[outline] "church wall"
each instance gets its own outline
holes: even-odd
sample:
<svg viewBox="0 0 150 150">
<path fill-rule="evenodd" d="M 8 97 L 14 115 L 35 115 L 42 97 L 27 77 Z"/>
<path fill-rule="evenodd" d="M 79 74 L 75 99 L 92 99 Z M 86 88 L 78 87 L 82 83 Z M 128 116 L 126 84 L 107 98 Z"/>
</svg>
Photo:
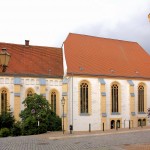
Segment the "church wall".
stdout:
<svg viewBox="0 0 150 150">
<path fill-rule="evenodd" d="M 148 81 L 147 84 L 147 108 L 150 108 L 150 81 Z M 150 125 L 150 118 L 146 117 L 148 118 L 147 121 L 147 125 Z"/>
<path fill-rule="evenodd" d="M 69 119 L 69 124 L 72 124 L 72 116 L 73 118 L 73 129 L 74 131 L 78 131 L 80 130 L 85 131 L 89 130 L 89 123 L 91 126 L 91 130 L 100 130 L 100 122 L 101 124 L 100 117 L 100 100 L 97 99 L 100 99 L 100 94 L 99 89 L 100 91 L 98 79 L 96 78 L 83 78 L 73 77 L 73 81 L 72 78 L 69 81 L 69 95 L 68 93 L 69 106 L 70 108 L 68 113 Z M 91 85 L 91 94 L 89 98 L 91 99 L 91 112 L 88 114 L 80 114 L 79 107 L 79 83 L 84 80 L 89 82 L 88 83 Z M 72 88 L 72 80 L 73 82 L 73 91 Z M 72 112 L 72 105 L 73 107 L 73 115 Z M 73 99 L 73 106 L 72 103 L 72 97 Z M 72 91 L 73 93 L 73 98 L 72 95 Z"/>
<path fill-rule="evenodd" d="M 137 122 L 139 118 L 142 119 L 146 118 L 147 120 L 147 124 L 148 126 L 147 112 L 144 113 L 146 114 L 138 114 L 138 87 L 139 83 L 141 83 L 145 84 L 145 102 L 145 112 L 149 106 L 150 108 L 150 103 L 149 99 L 150 97 L 150 93 L 147 91 L 150 91 L 150 81 L 145 81 L 131 80 L 134 84 L 134 86 L 132 86 L 128 83 L 128 79 L 124 79 L 108 78 L 104 79 L 106 85 L 102 85 L 99 80 L 99 78 L 77 77 L 73 76 L 73 80 L 71 76 L 68 83 L 68 125 L 73 123 L 73 130 L 76 131 L 88 131 L 89 129 L 89 124 L 91 124 L 91 130 L 103 130 L 103 122 L 106 130 L 111 128 L 111 120 L 115 121 L 120 120 L 120 128 L 129 128 L 129 121 L 130 123 L 130 127 L 137 127 Z M 91 114 L 87 115 L 82 115 L 79 110 L 80 108 L 79 100 L 80 98 L 79 91 L 80 93 L 79 83 L 84 80 L 90 82 L 91 88 Z M 112 83 L 117 83 L 119 86 L 119 108 L 119 113 L 115 113 L 117 114 L 111 112 L 111 87 Z M 72 88 L 72 82 L 73 84 L 73 91 Z M 73 100 L 73 105 L 72 104 L 72 98 Z M 135 96 L 130 96 L 133 94 Z M 72 112 L 72 107 L 73 107 L 73 111 Z M 73 116 L 73 120 L 72 122 L 72 118 Z M 73 92 L 73 97 L 72 95 Z M 69 131 L 69 126 L 68 129 Z"/>
<path fill-rule="evenodd" d="M 0 90 L 4 88 L 7 90 L 8 94 L 8 98 L 7 101 L 8 99 L 7 105 L 11 107 L 10 108 L 13 112 L 14 110 L 15 109 L 11 106 L 14 106 L 14 91 L 13 78 L 9 77 L 0 77 Z M 1 97 L 0 99 L 0 107 L 1 105 Z M 1 111 L 1 107 L 0 109 Z"/>
<path fill-rule="evenodd" d="M 134 92 L 135 90 L 135 109 L 136 117 L 135 115 L 136 119 L 136 127 L 138 124 L 138 119 L 146 119 L 146 125 L 150 124 L 149 123 L 149 119 L 147 117 L 147 108 L 150 108 L 150 93 L 149 95 L 150 87 L 150 81 L 141 81 L 133 80 L 133 81 L 135 85 Z M 138 113 L 138 88 L 139 84 L 143 84 L 144 86 L 144 113 L 140 114 L 142 113 Z"/>
<path fill-rule="evenodd" d="M 47 100 L 50 100 L 50 91 L 54 89 L 58 91 L 59 95 L 59 116 L 62 117 L 62 111 L 61 100 L 63 95 L 66 99 L 65 110 L 65 130 L 69 130 L 69 125 L 73 124 L 73 131 L 89 131 L 89 123 L 91 126 L 91 130 L 103 130 L 103 123 L 105 123 L 105 129 L 110 129 L 110 124 L 111 120 L 117 121 L 119 118 L 122 128 L 126 127 L 127 129 L 129 126 L 129 119 L 131 122 L 131 127 L 138 127 L 138 119 L 146 119 L 146 125 L 150 125 L 150 121 L 147 117 L 147 108 L 150 108 L 150 81 L 142 80 L 141 81 L 137 80 L 132 80 L 135 86 L 131 86 L 127 81 L 129 80 L 125 79 L 105 78 L 105 85 L 102 85 L 99 80 L 99 78 L 82 77 L 78 77 L 74 76 L 72 80 L 72 76 L 68 79 L 68 83 L 62 85 L 62 79 L 48 78 L 44 79 L 45 83 L 41 85 L 39 78 L 35 78 L 21 77 L 19 82 L 15 83 L 15 77 L 0 77 L 0 89 L 5 88 L 9 91 L 9 98 L 8 103 L 13 112 L 14 112 L 15 118 L 19 120 L 19 115 L 20 111 L 24 109 L 22 102 L 26 97 L 26 92 L 28 88 L 32 88 L 35 93 L 39 94 L 43 94 Z M 89 115 L 84 115 L 80 114 L 79 107 L 79 97 L 80 99 L 79 90 L 79 85 L 82 80 L 88 81 L 90 85 L 90 89 L 91 111 Z M 114 82 L 120 85 L 120 110 L 119 114 L 111 114 L 111 86 Z M 138 113 L 138 86 L 140 83 L 144 85 L 145 91 L 145 100 L 146 100 L 144 109 L 145 113 L 141 114 Z M 134 96 L 131 96 L 131 93 L 134 93 Z M 73 111 L 71 110 L 73 105 Z M 71 102 L 73 98 L 73 103 Z M 105 93 L 104 95 L 101 93 Z M 73 96 L 72 94 L 73 91 Z"/>
<path fill-rule="evenodd" d="M 129 83 L 128 85 L 127 80 L 111 79 L 105 79 L 106 85 L 106 104 L 107 120 L 107 129 L 110 129 L 110 121 L 113 120 L 117 120 L 121 118 L 122 118 L 120 123 L 121 127 L 124 127 L 124 120 L 128 120 L 127 121 L 130 119 L 129 114 L 129 91 L 128 93 L 129 89 Z M 114 83 L 117 82 L 119 84 L 120 88 L 119 93 L 120 97 L 119 104 L 120 102 L 119 108 L 120 106 L 119 110 L 120 110 L 118 114 L 112 114 L 111 109 L 111 87 L 112 83 Z"/>
<path fill-rule="evenodd" d="M 3 87 L 7 88 L 9 93 L 8 102 L 9 102 L 8 104 L 13 112 L 16 119 L 19 120 L 19 114 L 24 108 L 23 104 L 22 103 L 25 99 L 27 95 L 27 91 L 29 88 L 33 90 L 34 92 L 38 94 L 42 94 L 48 101 L 50 92 L 52 89 L 56 89 L 58 92 L 58 101 L 59 105 L 58 109 L 59 114 L 57 115 L 61 116 L 60 111 L 61 113 L 61 107 L 62 89 L 62 79 L 52 78 L 43 79 L 42 82 L 40 78 L 21 77 L 16 77 L 18 78 L 12 77 L 0 77 L 0 89 L 4 88 Z"/>
</svg>

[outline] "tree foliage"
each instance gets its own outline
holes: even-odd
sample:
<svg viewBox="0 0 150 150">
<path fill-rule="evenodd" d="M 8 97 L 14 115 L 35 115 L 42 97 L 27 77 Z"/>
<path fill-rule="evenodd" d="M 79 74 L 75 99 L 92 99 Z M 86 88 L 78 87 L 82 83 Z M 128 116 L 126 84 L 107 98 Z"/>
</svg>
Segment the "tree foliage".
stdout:
<svg viewBox="0 0 150 150">
<path fill-rule="evenodd" d="M 10 110 L 9 108 L 6 112 L 2 112 L 0 115 L 0 130 L 2 128 L 6 128 L 11 129 L 12 128 L 15 121 L 13 114 Z"/>
<path fill-rule="evenodd" d="M 42 95 L 34 94 L 34 95 L 27 97 L 23 102 L 25 108 L 22 112 L 21 110 L 20 116 L 22 119 L 22 126 L 23 130 L 22 131 L 24 135 L 29 135 L 33 134 L 44 133 L 48 131 L 49 130 L 60 130 L 61 128 L 61 120 L 53 111 L 52 113 L 50 105 L 48 102 Z"/>
</svg>

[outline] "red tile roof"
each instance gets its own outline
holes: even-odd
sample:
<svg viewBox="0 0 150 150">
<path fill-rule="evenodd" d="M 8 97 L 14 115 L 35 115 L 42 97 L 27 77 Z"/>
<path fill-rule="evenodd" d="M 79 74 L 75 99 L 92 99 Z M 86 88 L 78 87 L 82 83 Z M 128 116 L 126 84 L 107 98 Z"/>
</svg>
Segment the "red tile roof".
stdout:
<svg viewBox="0 0 150 150">
<path fill-rule="evenodd" d="M 138 43 L 134 42 L 110 39 L 103 38 L 84 35 L 70 33 L 64 43 L 64 45 L 67 67 L 67 74 L 69 74 L 74 73 L 72 74 L 99 76 L 122 77 L 149 78 L 150 80 L 150 57 L 148 53 L 144 51 L 144 50 Z"/>
<path fill-rule="evenodd" d="M 12 74 L 13 75 L 32 76 L 38 76 L 43 77 L 41 76 L 54 77 L 63 77 L 63 68 L 62 53 L 62 49 L 60 48 L 56 48 L 40 46 L 31 46 L 33 45 L 28 46 L 16 44 L 2 43 L 0 43 L 0 51 L 2 48 L 6 48 L 8 53 L 12 54 L 11 55 L 11 58 L 7 68 L 6 73 L 2 73 L 3 75 L 8 74 L 8 75 Z"/>
</svg>

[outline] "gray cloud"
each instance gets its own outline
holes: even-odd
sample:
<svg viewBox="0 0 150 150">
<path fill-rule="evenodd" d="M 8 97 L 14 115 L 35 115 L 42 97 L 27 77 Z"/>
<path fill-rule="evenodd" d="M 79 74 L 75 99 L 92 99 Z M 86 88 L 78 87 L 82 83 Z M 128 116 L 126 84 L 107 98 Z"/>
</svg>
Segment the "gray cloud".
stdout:
<svg viewBox="0 0 150 150">
<path fill-rule="evenodd" d="M 123 21 L 118 22 L 114 28 L 109 27 L 109 25 L 102 22 L 97 23 L 79 27 L 75 31 L 76 33 L 85 34 L 107 38 L 117 39 L 122 40 L 129 41 L 133 41 L 139 43 L 150 55 L 150 23 L 148 20 L 147 16 L 147 12 L 143 11 L 143 13 L 139 14 L 136 15 L 138 16 L 134 16 L 129 22 L 121 22 Z"/>
</svg>

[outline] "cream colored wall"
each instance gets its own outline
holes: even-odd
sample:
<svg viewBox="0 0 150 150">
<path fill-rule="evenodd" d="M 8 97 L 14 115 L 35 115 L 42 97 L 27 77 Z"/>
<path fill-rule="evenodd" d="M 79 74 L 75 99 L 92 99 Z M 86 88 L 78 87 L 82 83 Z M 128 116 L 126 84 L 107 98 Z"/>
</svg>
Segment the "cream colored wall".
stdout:
<svg viewBox="0 0 150 150">
<path fill-rule="evenodd" d="M 66 95 L 63 95 L 64 99 L 65 99 L 64 112 L 65 116 L 64 117 L 64 130 L 69 130 L 68 118 L 68 88 L 68 84 L 63 84 L 62 87 L 62 94 L 65 93 L 67 93 Z M 63 116 L 63 112 L 62 105 L 61 106 L 61 116 Z M 62 124 L 63 126 L 63 121 Z"/>
<path fill-rule="evenodd" d="M 107 121 L 106 117 L 102 116 L 102 114 L 107 114 L 106 111 L 106 96 L 102 96 L 102 94 L 100 100 L 101 104 L 100 102 L 101 114 L 100 112 L 101 118 L 101 124 L 105 123 L 104 124 L 104 129 L 108 128 L 107 127 Z M 105 84 L 100 84 L 100 93 L 105 92 L 106 94 L 106 91 Z M 103 128 L 103 124 L 102 126 L 101 130 Z"/>
<path fill-rule="evenodd" d="M 46 85 L 43 86 L 42 84 L 40 87 L 40 94 L 45 94 L 46 92 Z"/>
<path fill-rule="evenodd" d="M 133 97 L 130 95 L 129 94 L 130 106 L 129 104 L 130 110 L 130 118 L 131 126 L 129 127 L 137 127 L 137 120 L 136 115 L 134 116 L 133 117 L 132 112 L 135 112 L 135 96 Z M 134 90 L 134 86 L 129 85 L 129 93 L 134 93 L 135 95 Z"/>
<path fill-rule="evenodd" d="M 20 96 L 15 96 L 14 99 L 14 116 L 16 120 L 17 120 L 21 119 L 19 117 L 19 115 L 21 111 L 21 101 Z M 20 93 L 21 88 L 20 85 L 14 85 L 14 93 Z"/>
</svg>

